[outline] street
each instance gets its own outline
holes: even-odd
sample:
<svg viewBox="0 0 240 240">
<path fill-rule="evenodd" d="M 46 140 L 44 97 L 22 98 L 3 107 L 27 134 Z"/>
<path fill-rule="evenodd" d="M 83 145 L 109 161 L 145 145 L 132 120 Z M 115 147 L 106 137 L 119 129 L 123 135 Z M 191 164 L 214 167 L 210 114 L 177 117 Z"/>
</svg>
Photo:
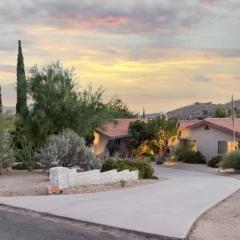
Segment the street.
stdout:
<svg viewBox="0 0 240 240">
<path fill-rule="evenodd" d="M 108 233 L 99 228 L 91 226 L 92 227 L 87 227 L 80 223 L 73 223 L 69 221 L 60 219 L 53 219 L 49 217 L 44 217 L 40 215 L 36 214 L 32 214 L 21 211 L 9 209 L 10 208 L 0 207 L 0 240 L 65 240 L 113 240 L 132 239 L 124 233 L 116 232 L 118 233 Z M 138 237 L 133 239 L 139 239 Z"/>
</svg>

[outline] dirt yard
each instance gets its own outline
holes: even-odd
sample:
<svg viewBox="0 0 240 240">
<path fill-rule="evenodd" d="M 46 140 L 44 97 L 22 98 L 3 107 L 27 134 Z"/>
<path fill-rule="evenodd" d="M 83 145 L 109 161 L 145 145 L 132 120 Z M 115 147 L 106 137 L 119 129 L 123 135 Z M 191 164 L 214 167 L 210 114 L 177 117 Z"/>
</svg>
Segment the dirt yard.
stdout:
<svg viewBox="0 0 240 240">
<path fill-rule="evenodd" d="M 46 188 L 49 184 L 48 179 L 48 173 L 44 173 L 41 171 L 37 171 L 31 172 L 23 170 L 11 170 L 8 175 L 0 175 L 0 196 L 16 196 L 37 195 L 42 195 L 46 194 Z"/>
<path fill-rule="evenodd" d="M 47 172 L 43 173 L 41 170 L 32 172 L 20 170 L 13 170 L 7 175 L 0 175 L 0 196 L 22 196 L 46 195 L 47 193 L 46 189 L 49 185 L 48 174 Z M 139 181 L 104 184 L 84 186 L 72 187 L 64 190 L 63 193 L 64 194 L 88 193 L 93 192 L 108 191 L 116 189 L 120 189 L 124 187 L 135 187 L 143 185 L 150 184 L 154 183 L 160 180 L 139 180 Z M 166 180 L 162 178 L 160 181 Z"/>
<path fill-rule="evenodd" d="M 227 199 L 220 203 L 215 207 L 206 212 L 196 223 L 191 232 L 188 240 L 236 240 L 240 239 L 240 190 L 239 190 Z"/>
</svg>

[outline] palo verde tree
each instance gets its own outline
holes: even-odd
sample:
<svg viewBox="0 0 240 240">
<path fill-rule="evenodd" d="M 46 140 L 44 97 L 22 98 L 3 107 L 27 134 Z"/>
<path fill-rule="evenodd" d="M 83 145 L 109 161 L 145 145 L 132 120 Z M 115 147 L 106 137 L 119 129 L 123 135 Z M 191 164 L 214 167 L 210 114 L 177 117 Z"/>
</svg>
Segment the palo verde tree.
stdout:
<svg viewBox="0 0 240 240">
<path fill-rule="evenodd" d="M 141 154 L 147 149 L 151 149 L 154 152 L 165 151 L 168 146 L 169 143 L 176 137 L 177 133 L 177 123 L 176 119 L 171 119 L 173 118 L 168 119 L 164 116 L 163 116 L 150 120 L 147 122 L 140 121 L 132 122 L 130 125 L 129 129 L 129 133 L 130 139 L 133 144 L 133 147 L 138 150 L 137 152 Z M 135 142 L 135 147 L 134 145 Z"/>
<path fill-rule="evenodd" d="M 17 114 L 22 117 L 25 117 L 27 113 L 27 85 L 25 71 L 24 64 L 24 60 L 22 50 L 21 42 L 19 39 L 18 44 L 18 49 L 17 68 L 17 97 L 16 110 L 16 114 Z"/>
<path fill-rule="evenodd" d="M 94 92 L 91 87 L 81 90 L 77 89 L 74 83 L 74 74 L 72 70 L 66 69 L 58 62 L 52 63 L 42 68 L 34 67 L 30 70 L 30 77 L 28 80 L 28 93 L 33 102 L 27 118 L 24 122 L 28 132 L 35 144 L 35 145 L 44 144 L 50 134 L 57 134 L 66 129 L 70 129 L 86 139 L 87 145 L 89 145 L 94 141 L 93 132 L 97 127 L 103 127 L 106 122 L 114 119 L 113 108 L 109 109 L 109 104 L 104 103 L 103 98 L 104 91 L 101 87 Z"/>
<path fill-rule="evenodd" d="M 135 114 L 129 110 L 128 106 L 119 98 L 112 98 L 107 105 L 109 112 L 111 112 L 112 116 L 116 119 L 127 118 L 136 118 L 137 116 L 137 114 Z"/>
<path fill-rule="evenodd" d="M 77 131 L 78 123 L 77 111 L 78 107 L 77 103 L 78 99 L 77 93 L 74 90 L 74 85 L 72 80 L 73 76 L 72 71 L 63 68 L 59 62 L 48 65 L 42 68 L 35 66 L 30 70 L 30 77 L 28 80 L 28 93 L 33 102 L 27 118 L 24 125 L 29 136 L 36 145 L 44 143 L 49 135 L 53 134 L 57 134 L 64 129 L 69 128 Z"/>
<path fill-rule="evenodd" d="M 160 151 L 164 151 L 167 146 L 168 146 L 170 142 L 174 140 L 177 135 L 177 120 L 173 118 L 169 118 L 169 119 L 165 116 L 163 114 L 163 116 L 153 119 L 148 122 L 148 126 L 147 126 L 149 134 L 151 137 L 150 141 L 153 146 L 157 147 Z"/>
</svg>

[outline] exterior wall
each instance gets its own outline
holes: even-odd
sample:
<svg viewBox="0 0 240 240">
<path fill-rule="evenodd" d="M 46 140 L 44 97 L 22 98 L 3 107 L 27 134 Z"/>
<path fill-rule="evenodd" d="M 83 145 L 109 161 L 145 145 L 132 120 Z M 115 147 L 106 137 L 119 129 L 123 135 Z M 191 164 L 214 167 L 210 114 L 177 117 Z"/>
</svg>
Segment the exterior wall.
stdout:
<svg viewBox="0 0 240 240">
<path fill-rule="evenodd" d="M 108 156 L 108 152 L 107 147 L 108 141 L 111 139 L 97 132 L 94 132 L 94 137 L 95 137 L 93 145 L 93 150 L 96 155 L 100 157 L 103 157 Z"/>
<path fill-rule="evenodd" d="M 118 170 L 112 170 L 105 172 L 101 173 L 100 170 L 95 170 L 83 172 L 78 173 L 76 169 L 70 169 L 62 167 L 54 167 L 56 168 L 51 168 L 50 171 L 49 177 L 50 185 L 59 187 L 59 189 L 65 189 L 69 187 L 85 185 L 113 183 L 123 181 L 134 181 L 139 180 L 139 171 L 133 171 L 125 170 L 118 172 L 116 171 Z"/>
<path fill-rule="evenodd" d="M 232 135 L 223 131 L 221 131 L 215 128 L 209 126 L 209 130 L 205 130 L 205 126 L 201 126 L 194 128 L 190 129 L 188 128 L 181 130 L 181 134 L 180 139 L 184 139 L 195 140 L 197 141 L 197 150 L 201 152 L 206 158 L 208 160 L 218 155 L 218 141 L 224 141 L 229 142 L 228 147 L 229 145 L 229 150 L 232 150 L 232 145 L 231 143 L 232 139 Z M 240 141 L 240 139 L 236 137 L 236 141 Z"/>
<path fill-rule="evenodd" d="M 109 155 L 107 148 L 107 145 L 108 143 L 111 139 L 104 135 L 97 132 L 94 132 L 94 137 L 95 137 L 93 145 L 93 150 L 96 155 L 102 158 L 110 156 Z M 127 138 L 121 138 L 120 147 L 120 151 L 115 155 L 124 156 L 128 153 L 127 146 Z"/>
</svg>

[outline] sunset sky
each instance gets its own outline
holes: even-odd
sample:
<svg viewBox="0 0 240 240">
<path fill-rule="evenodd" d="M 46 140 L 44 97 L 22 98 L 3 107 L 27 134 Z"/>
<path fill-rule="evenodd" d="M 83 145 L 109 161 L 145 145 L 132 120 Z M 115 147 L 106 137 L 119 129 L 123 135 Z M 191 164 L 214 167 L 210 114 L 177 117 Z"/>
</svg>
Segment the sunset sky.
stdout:
<svg viewBox="0 0 240 240">
<path fill-rule="evenodd" d="M 2 86 L 3 101 L 4 105 L 15 105 L 16 66 L 17 52 L 17 40 L 22 39 L 26 70 L 36 64 L 41 66 L 52 61 L 60 60 L 67 67 L 75 67 L 76 79 L 83 88 L 90 83 L 96 88 L 102 85 L 106 90 L 106 100 L 114 96 L 121 97 L 129 106 L 131 110 L 141 112 L 144 105 L 147 112 L 157 112 L 171 110 L 178 107 L 198 101 L 201 102 L 212 101 L 217 103 L 229 101 L 233 93 L 236 98 L 240 98 L 240 0 L 67 0 L 0 0 L 0 82 Z"/>
</svg>

